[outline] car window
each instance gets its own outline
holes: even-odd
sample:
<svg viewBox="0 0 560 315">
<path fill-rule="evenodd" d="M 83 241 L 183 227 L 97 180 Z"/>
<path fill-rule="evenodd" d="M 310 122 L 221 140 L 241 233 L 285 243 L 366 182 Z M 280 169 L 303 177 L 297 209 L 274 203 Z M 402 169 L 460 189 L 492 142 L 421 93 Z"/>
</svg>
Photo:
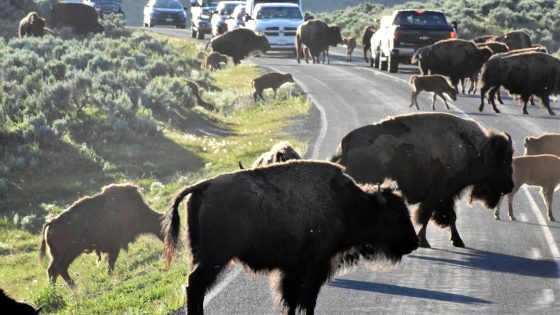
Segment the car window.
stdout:
<svg viewBox="0 0 560 315">
<path fill-rule="evenodd" d="M 399 12 L 395 18 L 394 24 L 403 25 L 425 25 L 444 26 L 449 25 L 444 15 L 440 12 L 434 12 L 419 10 L 417 11 L 409 11 Z"/>
<path fill-rule="evenodd" d="M 283 18 L 288 19 L 302 19 L 301 13 L 299 9 L 294 7 L 287 8 L 283 7 L 262 7 L 257 14 L 257 19 L 279 19 Z"/>
<path fill-rule="evenodd" d="M 237 5 L 238 4 L 232 3 L 234 4 L 227 4 L 223 7 L 220 9 L 219 14 L 222 15 L 231 15 L 233 11 Z"/>
<path fill-rule="evenodd" d="M 154 3 L 154 7 L 158 8 L 175 9 L 181 9 L 183 8 L 181 4 L 181 3 L 176 0 L 158 0 Z"/>
</svg>

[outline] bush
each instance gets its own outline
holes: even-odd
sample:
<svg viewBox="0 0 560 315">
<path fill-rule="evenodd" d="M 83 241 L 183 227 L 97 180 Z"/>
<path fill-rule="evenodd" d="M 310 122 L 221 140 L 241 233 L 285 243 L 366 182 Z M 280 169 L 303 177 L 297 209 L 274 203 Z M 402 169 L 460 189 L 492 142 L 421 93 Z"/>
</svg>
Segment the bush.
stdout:
<svg viewBox="0 0 560 315">
<path fill-rule="evenodd" d="M 43 312 L 47 312 L 47 313 L 59 311 L 65 308 L 67 304 L 63 293 L 61 289 L 54 285 L 48 285 L 35 296 L 34 295 L 33 301 L 35 305 L 40 305 Z"/>
</svg>

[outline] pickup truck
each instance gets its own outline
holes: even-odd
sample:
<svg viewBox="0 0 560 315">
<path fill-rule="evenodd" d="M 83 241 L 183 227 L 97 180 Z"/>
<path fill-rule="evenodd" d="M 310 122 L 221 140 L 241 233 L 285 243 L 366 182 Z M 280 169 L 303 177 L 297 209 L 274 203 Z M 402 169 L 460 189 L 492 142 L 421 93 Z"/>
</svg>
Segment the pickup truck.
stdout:
<svg viewBox="0 0 560 315">
<path fill-rule="evenodd" d="M 412 55 L 420 48 L 430 45 L 440 40 L 452 38 L 456 38 L 456 31 L 454 27 L 448 23 L 444 14 L 440 11 L 422 10 L 395 10 L 391 16 L 386 16 L 381 19 L 380 27 L 374 34 L 371 39 L 371 45 L 372 57 L 370 61 L 370 66 L 391 72 L 397 72 L 399 63 L 410 64 Z"/>
<path fill-rule="evenodd" d="M 295 42 L 297 29 L 304 21 L 303 15 L 298 4 L 290 3 L 282 3 L 260 3 L 255 6 L 250 16 L 246 17 L 245 27 L 254 31 L 260 35 L 266 36 L 272 50 L 291 50 L 295 51 Z"/>
</svg>

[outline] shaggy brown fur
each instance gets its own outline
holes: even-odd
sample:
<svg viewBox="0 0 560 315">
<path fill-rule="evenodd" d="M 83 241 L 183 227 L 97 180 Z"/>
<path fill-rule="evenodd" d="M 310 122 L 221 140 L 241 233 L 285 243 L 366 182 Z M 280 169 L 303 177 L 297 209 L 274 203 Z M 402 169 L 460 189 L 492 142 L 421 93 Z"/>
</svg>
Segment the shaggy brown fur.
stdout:
<svg viewBox="0 0 560 315">
<path fill-rule="evenodd" d="M 141 234 L 152 233 L 162 240 L 160 221 L 160 214 L 152 210 L 144 201 L 138 187 L 130 184 L 114 185 L 104 186 L 100 193 L 80 199 L 55 218 L 44 224 L 40 252 L 40 259 L 44 257 L 47 244 L 52 260 L 47 270 L 50 280 L 54 283 L 59 275 L 71 286 L 75 285 L 68 273 L 68 268 L 74 259 L 83 253 L 97 252 L 99 262 L 102 253 L 107 253 L 109 261 L 109 273 L 113 270 L 118 256 L 121 249 L 128 250 L 128 244 L 132 242 Z"/>
<path fill-rule="evenodd" d="M 352 61 L 352 54 L 357 45 L 356 43 L 356 39 L 353 37 L 343 37 L 342 44 L 347 46 L 347 52 L 346 61 Z"/>
<path fill-rule="evenodd" d="M 216 70 L 221 70 L 220 63 L 224 63 L 227 64 L 228 60 L 227 56 L 219 53 L 220 52 L 211 52 L 205 59 L 201 66 L 202 69 L 211 70 L 209 71 Z"/>
<path fill-rule="evenodd" d="M 227 32 L 211 39 L 207 46 L 210 45 L 213 51 L 232 57 L 234 64 L 240 64 L 241 60 L 249 56 L 252 52 L 259 51 L 265 52 L 270 49 L 270 45 L 267 39 L 264 35 L 259 35 L 250 29 L 244 28 L 239 28 Z"/>
<path fill-rule="evenodd" d="M 284 162 L 290 160 L 298 160 L 302 158 L 289 143 L 285 142 L 281 142 L 276 144 L 272 147 L 270 151 L 263 153 L 260 157 L 256 159 L 251 168 L 262 166 L 269 165 L 273 163 Z"/>
<path fill-rule="evenodd" d="M 526 137 L 524 140 L 525 151 L 524 155 L 552 154 L 560 157 L 560 134 L 551 133 L 547 133 L 537 137 Z"/>
<path fill-rule="evenodd" d="M 2 314 L 9 315 L 35 315 L 40 314 L 41 308 L 36 309 L 33 307 L 25 303 L 19 302 L 10 297 L 0 288 L 0 310 Z"/>
<path fill-rule="evenodd" d="M 195 82 L 187 79 L 187 83 L 196 99 L 198 105 L 212 112 L 215 108 L 212 104 L 205 101 L 204 101 L 200 95 L 199 88 L 198 84 Z"/>
<path fill-rule="evenodd" d="M 327 63 L 330 63 L 328 51 L 329 45 L 336 47 L 342 40 L 339 26 L 329 26 L 321 20 L 310 20 L 305 22 L 297 28 L 296 35 L 296 54 L 298 63 L 300 63 L 300 53 L 302 50 L 302 45 L 308 46 L 314 64 L 315 63 L 319 63 L 319 55 L 323 52 L 323 63 L 325 63 L 325 56 Z"/>
<path fill-rule="evenodd" d="M 420 92 L 424 91 L 433 93 L 433 97 L 432 110 L 435 110 L 435 106 L 436 96 L 439 96 L 445 103 L 447 109 L 449 109 L 445 96 L 442 94 L 447 94 L 452 100 L 456 101 L 456 91 L 445 77 L 441 75 L 422 75 L 424 76 L 413 75 L 409 82 L 412 89 L 411 98 L 411 103 L 409 107 L 411 107 L 415 104 L 417 109 L 420 109 L 417 102 L 417 97 Z"/>
<path fill-rule="evenodd" d="M 547 216 L 550 221 L 555 221 L 552 212 L 553 193 L 556 186 L 560 184 L 560 157 L 549 154 L 543 154 L 537 155 L 521 156 L 513 158 L 513 176 L 514 188 L 508 195 L 508 213 L 510 220 L 515 221 L 512 204 L 513 198 L 523 184 L 537 186 L 541 186 L 541 196 L 547 208 Z M 500 200 L 494 213 L 494 217 L 499 220 Z"/>
<path fill-rule="evenodd" d="M 21 20 L 19 24 L 19 31 L 18 33 L 20 38 L 27 36 L 31 36 L 42 37 L 45 32 L 45 20 L 39 16 L 37 12 L 29 12 L 26 17 Z"/>
<path fill-rule="evenodd" d="M 289 82 L 294 82 L 291 74 L 287 73 L 280 73 L 272 72 L 274 73 L 269 73 L 255 79 L 251 81 L 251 85 L 255 91 L 253 94 L 255 103 L 257 101 L 257 97 L 259 97 L 264 101 L 264 97 L 262 96 L 263 90 L 268 88 L 272 88 L 274 93 L 274 99 L 277 95 L 277 89 L 282 85 Z"/>
<path fill-rule="evenodd" d="M 367 53 L 369 50 L 371 54 L 371 39 L 373 35 L 379 27 L 379 22 L 380 21 L 376 20 L 376 23 L 371 25 L 366 26 L 362 31 L 361 35 L 362 47 L 363 47 L 364 59 L 366 63 L 369 63 L 368 56 L 367 58 Z"/>
</svg>

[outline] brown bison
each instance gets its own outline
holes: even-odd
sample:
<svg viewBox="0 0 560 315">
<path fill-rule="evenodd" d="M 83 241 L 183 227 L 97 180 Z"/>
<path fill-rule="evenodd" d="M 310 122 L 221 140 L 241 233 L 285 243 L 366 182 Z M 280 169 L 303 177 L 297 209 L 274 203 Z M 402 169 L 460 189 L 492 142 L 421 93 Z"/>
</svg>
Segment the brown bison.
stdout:
<svg viewBox="0 0 560 315">
<path fill-rule="evenodd" d="M 279 291 L 288 314 L 294 314 L 299 310 L 305 310 L 306 314 L 313 314 L 319 292 L 322 286 L 342 263 L 354 264 L 351 253 L 366 259 L 387 259 L 392 263 L 398 262 L 402 256 L 417 249 L 418 241 L 404 200 L 390 188 L 379 188 L 372 186 L 359 186 L 337 165 L 328 162 L 296 160 L 263 167 L 224 174 L 188 187 L 179 192 L 164 220 L 165 254 L 168 263 L 173 259 L 180 232 L 179 204 L 189 194 L 186 209 L 188 240 L 191 256 L 191 272 L 188 278 L 187 297 L 187 314 L 203 314 L 203 302 L 205 294 L 214 283 L 218 275 L 230 261 L 236 259 L 257 272 L 280 271 Z"/>
<path fill-rule="evenodd" d="M 227 56 L 223 55 L 218 52 L 211 52 L 205 59 L 201 66 L 202 69 L 211 70 L 209 71 L 216 70 L 220 70 L 221 68 L 220 63 L 222 63 L 227 64 L 228 60 Z"/>
<path fill-rule="evenodd" d="M 20 38 L 27 36 L 41 37 L 45 34 L 45 30 L 50 31 L 49 29 L 45 28 L 45 20 L 39 16 L 37 12 L 30 12 L 20 21 L 18 34 Z"/>
<path fill-rule="evenodd" d="M 292 75 L 288 73 L 278 73 L 274 72 L 265 74 L 251 81 L 251 84 L 255 92 L 253 93 L 254 101 L 257 102 L 257 96 L 264 100 L 264 98 L 262 94 L 265 89 L 269 88 L 273 89 L 274 97 L 276 99 L 278 88 L 282 85 L 289 82 L 294 82 Z"/>
<path fill-rule="evenodd" d="M 474 42 L 477 43 L 483 43 L 489 41 L 494 41 L 496 37 L 497 36 L 491 35 L 485 35 L 473 39 Z"/>
<path fill-rule="evenodd" d="M 483 201 L 488 208 L 494 208 L 502 195 L 510 192 L 513 187 L 511 162 L 513 151 L 510 136 L 504 133 L 485 129 L 475 122 L 444 113 L 418 113 L 391 117 L 374 124 L 355 129 L 345 136 L 331 160 L 346 167 L 346 172 L 359 183 L 380 183 L 386 178 L 394 179 L 410 204 L 420 203 L 415 213 L 415 220 L 421 227 L 418 233 L 421 247 L 430 247 L 426 237 L 426 229 L 430 218 L 441 227 L 450 227 L 450 239 L 455 247 L 465 247 L 456 227 L 456 214 L 454 208 L 454 201 L 466 187 L 472 186 L 471 193 L 471 201 L 477 199 Z"/>
<path fill-rule="evenodd" d="M 527 137 L 524 139 L 525 155 L 550 154 L 552 154 L 560 157 L 560 134 L 551 133 L 547 133 L 537 137 Z"/>
<path fill-rule="evenodd" d="M 446 99 L 444 94 L 448 95 L 452 100 L 456 101 L 456 91 L 445 77 L 440 75 L 422 75 L 424 76 L 412 75 L 409 81 L 412 90 L 411 95 L 411 103 L 409 107 L 411 107 L 415 104 L 417 109 L 420 110 L 417 101 L 417 97 L 420 92 L 424 91 L 433 93 L 432 110 L 435 110 L 435 106 L 436 96 L 438 96 L 443 100 L 445 104 L 447 109 L 449 109 Z"/>
<path fill-rule="evenodd" d="M 492 54 L 503 53 L 505 53 L 509 51 L 509 48 L 506 44 L 498 42 L 492 41 L 488 41 L 486 42 L 477 44 L 478 47 L 486 47 L 492 50 Z"/>
<path fill-rule="evenodd" d="M 369 62 L 368 58 L 367 55 L 368 50 L 371 54 L 371 42 L 370 42 L 373 35 L 376 31 L 378 27 L 377 26 L 372 24 L 365 27 L 362 32 L 361 35 L 362 44 L 364 56 L 364 59 L 368 64 Z"/>
<path fill-rule="evenodd" d="M 264 153 L 256 159 L 252 166 L 252 168 L 273 164 L 274 163 L 285 162 L 289 160 L 299 160 L 302 158 L 289 143 L 285 142 L 281 142 L 276 144 L 272 147 L 270 151 Z"/>
<path fill-rule="evenodd" d="M 267 39 L 264 35 L 259 35 L 253 31 L 245 28 L 241 28 L 232 30 L 213 38 L 208 42 L 207 46 L 210 45 L 213 51 L 232 57 L 234 64 L 239 64 L 241 60 L 247 57 L 251 53 L 255 51 L 260 51 L 265 52 L 270 49 L 270 45 Z"/>
<path fill-rule="evenodd" d="M 527 32 L 519 30 L 509 32 L 504 35 L 495 37 L 494 40 L 498 42 L 501 42 L 507 45 L 510 50 L 528 48 L 532 47 L 532 44 L 530 36 Z"/>
<path fill-rule="evenodd" d="M 522 109 L 523 114 L 528 114 L 527 107 L 527 103 L 532 95 L 539 97 L 550 115 L 555 115 L 550 106 L 549 94 L 560 94 L 560 59 L 544 53 L 529 52 L 517 54 L 505 55 L 500 54 L 492 57 L 487 63 L 482 70 L 481 80 L 482 84 L 481 91 L 481 102 L 479 107 L 479 111 L 483 111 L 485 94 L 489 92 L 489 99 L 493 109 L 497 113 L 501 112 L 497 109 L 494 99 L 496 93 L 501 85 L 505 87 L 511 94 L 520 95 L 523 104 Z"/>
<path fill-rule="evenodd" d="M 9 315 L 35 315 L 40 314 L 41 308 L 36 309 L 33 307 L 25 303 L 19 302 L 8 296 L 4 291 L 5 290 L 0 289 L 0 309 L 2 314 Z"/>
<path fill-rule="evenodd" d="M 492 51 L 488 48 L 483 47 L 479 48 L 474 42 L 457 39 L 448 39 L 439 41 L 431 45 L 419 49 L 412 57 L 412 63 L 418 63 L 421 70 L 422 74 L 439 74 L 449 77 L 453 86 L 457 90 L 457 86 L 459 81 L 464 78 L 471 78 L 480 72 L 483 65 L 492 55 Z"/>
<path fill-rule="evenodd" d="M 339 26 L 329 26 L 321 20 L 309 20 L 299 26 L 296 32 L 296 50 L 298 63 L 300 63 L 300 53 L 302 50 L 302 45 L 308 47 L 314 64 L 315 63 L 319 63 L 319 55 L 324 52 L 323 63 L 325 63 L 325 56 L 328 64 L 329 62 L 330 64 L 328 50 L 330 45 L 335 47 L 342 42 L 342 38 Z M 308 62 L 307 57 L 304 55 L 306 62 Z"/>
<path fill-rule="evenodd" d="M 356 47 L 356 39 L 353 37 L 344 37 L 341 44 L 346 45 L 347 49 L 346 61 L 352 61 L 352 54 L 354 50 Z"/>
<path fill-rule="evenodd" d="M 85 35 L 89 33 L 101 33 L 104 31 L 104 27 L 99 22 L 99 17 L 97 11 L 91 6 L 79 3 L 55 3 L 51 9 L 49 18 L 47 20 L 49 25 L 52 29 L 64 27 L 68 27 L 72 28 L 73 32 L 78 35 Z"/>
<path fill-rule="evenodd" d="M 150 209 L 144 201 L 138 187 L 129 184 L 104 186 L 100 193 L 80 199 L 59 215 L 45 224 L 43 229 L 40 253 L 40 259 L 44 257 L 47 244 L 52 260 L 47 270 L 50 280 L 54 283 L 59 275 L 71 286 L 75 285 L 68 273 L 68 268 L 74 259 L 84 252 L 89 253 L 96 251 L 99 262 L 102 253 L 107 253 L 109 262 L 109 273 L 113 270 L 118 256 L 121 249 L 128 250 L 128 244 L 132 242 L 141 234 L 152 233 L 162 240 L 160 228 L 160 214 Z"/>
</svg>

